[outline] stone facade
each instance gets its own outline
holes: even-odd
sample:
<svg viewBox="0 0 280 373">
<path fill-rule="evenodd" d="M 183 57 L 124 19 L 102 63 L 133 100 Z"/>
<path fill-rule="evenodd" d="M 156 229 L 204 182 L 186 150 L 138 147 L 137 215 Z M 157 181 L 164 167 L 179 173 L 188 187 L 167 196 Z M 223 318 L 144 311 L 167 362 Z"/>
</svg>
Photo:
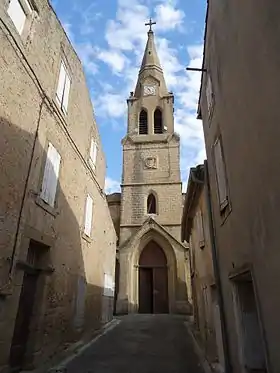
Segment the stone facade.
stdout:
<svg viewBox="0 0 280 373">
<path fill-rule="evenodd" d="M 139 277 L 141 252 L 146 248 L 151 241 L 155 241 L 164 253 L 167 260 L 168 274 L 168 312 L 190 312 L 189 289 L 187 289 L 188 270 L 186 248 L 180 241 L 182 205 L 182 188 L 180 176 L 180 138 L 174 131 L 173 107 L 174 97 L 172 93 L 167 90 L 163 74 L 155 48 L 153 31 L 149 31 L 147 43 L 135 90 L 127 100 L 128 110 L 128 118 L 127 133 L 122 141 L 123 149 L 123 169 L 121 189 L 120 220 L 120 235 L 118 252 L 120 271 L 118 283 L 117 306 L 117 313 L 139 312 L 140 306 L 140 282 Z M 148 207 L 148 198 L 152 194 L 156 210 L 151 213 Z M 156 110 L 160 117 L 156 130 Z M 143 113 L 145 119 L 140 122 Z M 113 216 L 116 211 L 111 209 Z"/>
<path fill-rule="evenodd" d="M 193 310 L 194 322 L 194 330 L 204 354 L 213 367 L 220 368 L 219 371 L 223 371 L 224 367 L 224 356 L 221 325 L 220 320 L 220 308 L 218 300 L 216 280 L 214 275 L 213 262 L 213 248 L 210 231 L 209 213 L 207 199 L 207 184 L 205 178 L 205 174 L 204 165 L 199 165 L 195 168 L 191 168 L 189 177 L 182 218 L 182 241 L 187 241 L 189 245 L 190 256 L 190 269 L 192 289 Z"/>
<path fill-rule="evenodd" d="M 104 282 L 105 274 L 114 279 L 115 263 L 116 236 L 104 192 L 105 170 L 105 159 L 93 113 L 91 101 L 82 66 L 48 0 L 33 0 L 29 5 L 23 29 L 20 34 L 9 14 L 9 0 L 4 0 L 0 6 L 0 73 L 1 77 L 0 98 L 1 149 L 0 178 L 1 193 L 0 204 L 0 243 L 1 247 L 0 268 L 0 372 L 8 370 L 11 345 L 14 352 L 12 365 L 28 369 L 41 365 L 52 355 L 61 351 L 65 346 L 89 335 L 112 317 L 112 289 L 104 292 Z M 41 199 L 49 143 L 59 152 L 60 160 L 54 207 Z M 67 112 L 63 112 L 56 98 L 57 87 L 59 83 L 61 60 L 63 60 L 70 78 L 70 88 Z M 88 193 L 93 201 L 91 233 L 85 235 L 85 208 Z M 95 167 L 90 161 L 91 138 L 95 140 L 97 147 Z M 25 347 L 24 358 L 20 359 L 17 347 L 19 343 Z M 31 315 L 28 326 L 20 317 Z M 27 0 L 20 0 L 20 5 L 26 8 Z"/>
<path fill-rule="evenodd" d="M 279 192 L 280 180 L 275 168 L 279 158 L 279 143 L 280 129 L 278 125 L 280 118 L 278 107 L 278 98 L 280 94 L 279 75 L 279 48 L 280 36 L 279 25 L 280 3 L 271 0 L 261 1 L 246 0 L 248 1 L 229 1 L 221 3 L 209 0 L 207 16 L 203 68 L 207 70 L 203 74 L 199 107 L 199 117 L 203 119 L 203 124 L 209 168 L 209 177 L 214 226 L 217 251 L 217 258 L 221 279 L 229 353 L 227 357 L 227 372 L 244 373 L 249 371 L 268 372 L 280 372 L 279 347 L 280 343 L 279 294 L 279 265 L 280 261 L 279 240 L 279 217 L 280 201 Z"/>
</svg>

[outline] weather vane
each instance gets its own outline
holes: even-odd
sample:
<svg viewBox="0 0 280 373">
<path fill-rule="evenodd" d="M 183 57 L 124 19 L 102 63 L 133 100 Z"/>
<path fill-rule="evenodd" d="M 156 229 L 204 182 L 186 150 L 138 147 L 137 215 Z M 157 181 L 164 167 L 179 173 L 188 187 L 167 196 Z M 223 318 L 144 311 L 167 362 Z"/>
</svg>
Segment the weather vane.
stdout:
<svg viewBox="0 0 280 373">
<path fill-rule="evenodd" d="M 149 26 L 149 28 L 150 26 L 149 31 L 152 31 L 152 25 L 155 25 L 156 23 L 157 22 L 153 22 L 151 18 L 150 19 L 148 23 L 145 23 L 145 26 Z"/>
</svg>

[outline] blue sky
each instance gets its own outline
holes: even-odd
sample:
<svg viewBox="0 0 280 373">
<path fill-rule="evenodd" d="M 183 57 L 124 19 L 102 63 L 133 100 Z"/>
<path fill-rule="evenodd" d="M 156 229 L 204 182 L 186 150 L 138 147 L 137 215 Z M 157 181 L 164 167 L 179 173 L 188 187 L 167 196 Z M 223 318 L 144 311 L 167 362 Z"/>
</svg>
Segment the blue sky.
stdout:
<svg viewBox="0 0 280 373">
<path fill-rule="evenodd" d="M 53 5 L 74 47 L 83 62 L 92 99 L 97 123 L 107 161 L 106 192 L 118 191 L 121 178 L 122 164 L 122 154 L 121 139 L 125 136 L 127 123 L 126 112 L 126 101 L 130 92 L 134 90 L 138 72 L 147 38 L 147 28 L 145 24 L 151 16 L 157 23 L 154 28 L 158 53 L 161 62 L 168 87 L 175 94 L 175 131 L 181 135 L 181 168 L 182 180 L 185 188 L 190 167 L 202 162 L 205 156 L 203 140 L 202 123 L 196 119 L 197 100 L 200 83 L 200 72 L 186 72 L 185 66 L 201 67 L 206 0 L 72 0 L 52 0 Z"/>
</svg>

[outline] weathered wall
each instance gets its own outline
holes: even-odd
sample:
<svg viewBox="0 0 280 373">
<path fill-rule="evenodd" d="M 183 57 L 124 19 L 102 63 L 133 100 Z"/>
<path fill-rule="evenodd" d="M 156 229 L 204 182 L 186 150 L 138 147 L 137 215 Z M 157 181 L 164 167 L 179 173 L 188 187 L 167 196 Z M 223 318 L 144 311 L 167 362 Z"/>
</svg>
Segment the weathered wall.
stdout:
<svg viewBox="0 0 280 373">
<path fill-rule="evenodd" d="M 212 363 L 217 359 L 213 305 L 214 301 L 212 297 L 213 286 L 215 286 L 215 281 L 213 271 L 211 244 L 209 229 L 209 222 L 206 201 L 206 191 L 204 186 L 197 191 L 197 196 L 193 202 L 192 211 L 188 218 L 192 220 L 192 226 L 190 231 L 190 235 L 188 239 L 190 244 L 189 251 L 192 283 L 193 307 L 195 321 L 195 325 L 199 331 L 200 337 L 205 354 Z M 204 233 L 204 242 L 200 242 L 202 237 L 201 238 L 199 227 L 200 211 L 201 211 Z"/>
<path fill-rule="evenodd" d="M 64 343 L 72 342 L 100 327 L 105 300 L 103 296 L 104 272 L 114 277 L 116 242 L 116 236 L 103 189 L 106 169 L 104 156 L 81 63 L 69 42 L 55 14 L 46 0 L 35 0 L 38 16 L 34 17 L 27 36 L 20 37 L 6 12 L 7 2 L 0 6 L 0 42 L 2 51 L 0 61 L 1 85 L 0 89 L 1 159 L 1 187 L 0 210 L 1 221 L 0 300 L 0 369 L 7 365 L 24 271 L 15 264 L 20 260 L 25 261 L 31 239 L 44 244 L 48 248 L 43 263 L 44 267 L 52 267 L 54 271 L 40 275 L 26 356 L 26 366 L 41 364 L 50 356 L 64 347 Z M 39 197 L 45 163 L 47 147 L 49 140 L 61 154 L 61 162 L 55 207 L 51 208 L 41 201 Z M 56 106 L 55 95 L 62 54 L 71 72 L 71 87 L 67 116 Z M 91 239 L 83 236 L 85 204 L 87 193 L 92 196 L 94 204 Z M 98 140 L 98 150 L 96 172 L 92 170 L 88 162 L 90 142 L 92 135 Z M 80 309 L 77 317 L 76 299 L 78 295 L 78 283 L 86 294 L 80 301 Z M 13 263 L 12 277 L 8 287 L 8 273 Z M 11 259 L 14 246 L 16 255 L 12 264 Z"/>
<path fill-rule="evenodd" d="M 279 157 L 279 147 L 278 140 L 280 135 L 278 101 L 280 93 L 279 76 L 279 65 L 280 55 L 278 47 L 280 40 L 279 20 L 280 4 L 272 0 L 256 2 L 252 0 L 244 1 L 239 0 L 234 2 L 209 2 L 205 56 L 205 67 L 211 73 L 215 102 L 212 120 L 208 119 L 205 91 L 206 73 L 202 86 L 201 107 L 211 185 L 214 220 L 228 331 L 231 363 L 235 373 L 241 372 L 238 336 L 234 311 L 233 296 L 233 283 L 228 277 L 248 268 L 252 272 L 258 307 L 259 320 L 262 328 L 268 368 L 275 372 L 280 370 L 279 344 L 280 338 L 278 331 L 280 327 L 278 312 L 280 306 L 279 293 L 279 229 L 278 218 L 280 206 L 279 190 L 280 184 L 279 173 L 275 170 Z M 212 146 L 218 133 L 222 138 L 231 209 L 225 218 L 221 216 L 217 196 Z"/>
</svg>

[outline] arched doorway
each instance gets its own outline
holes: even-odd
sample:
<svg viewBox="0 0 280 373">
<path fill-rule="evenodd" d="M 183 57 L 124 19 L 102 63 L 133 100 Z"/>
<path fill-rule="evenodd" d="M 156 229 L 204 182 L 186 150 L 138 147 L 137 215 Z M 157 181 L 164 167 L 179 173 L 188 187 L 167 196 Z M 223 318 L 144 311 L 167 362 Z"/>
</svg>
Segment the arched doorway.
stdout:
<svg viewBox="0 0 280 373">
<path fill-rule="evenodd" d="M 165 254 L 159 245 L 154 241 L 150 241 L 144 248 L 139 259 L 139 313 L 169 313 L 168 288 L 168 281 L 167 260 Z"/>
</svg>

